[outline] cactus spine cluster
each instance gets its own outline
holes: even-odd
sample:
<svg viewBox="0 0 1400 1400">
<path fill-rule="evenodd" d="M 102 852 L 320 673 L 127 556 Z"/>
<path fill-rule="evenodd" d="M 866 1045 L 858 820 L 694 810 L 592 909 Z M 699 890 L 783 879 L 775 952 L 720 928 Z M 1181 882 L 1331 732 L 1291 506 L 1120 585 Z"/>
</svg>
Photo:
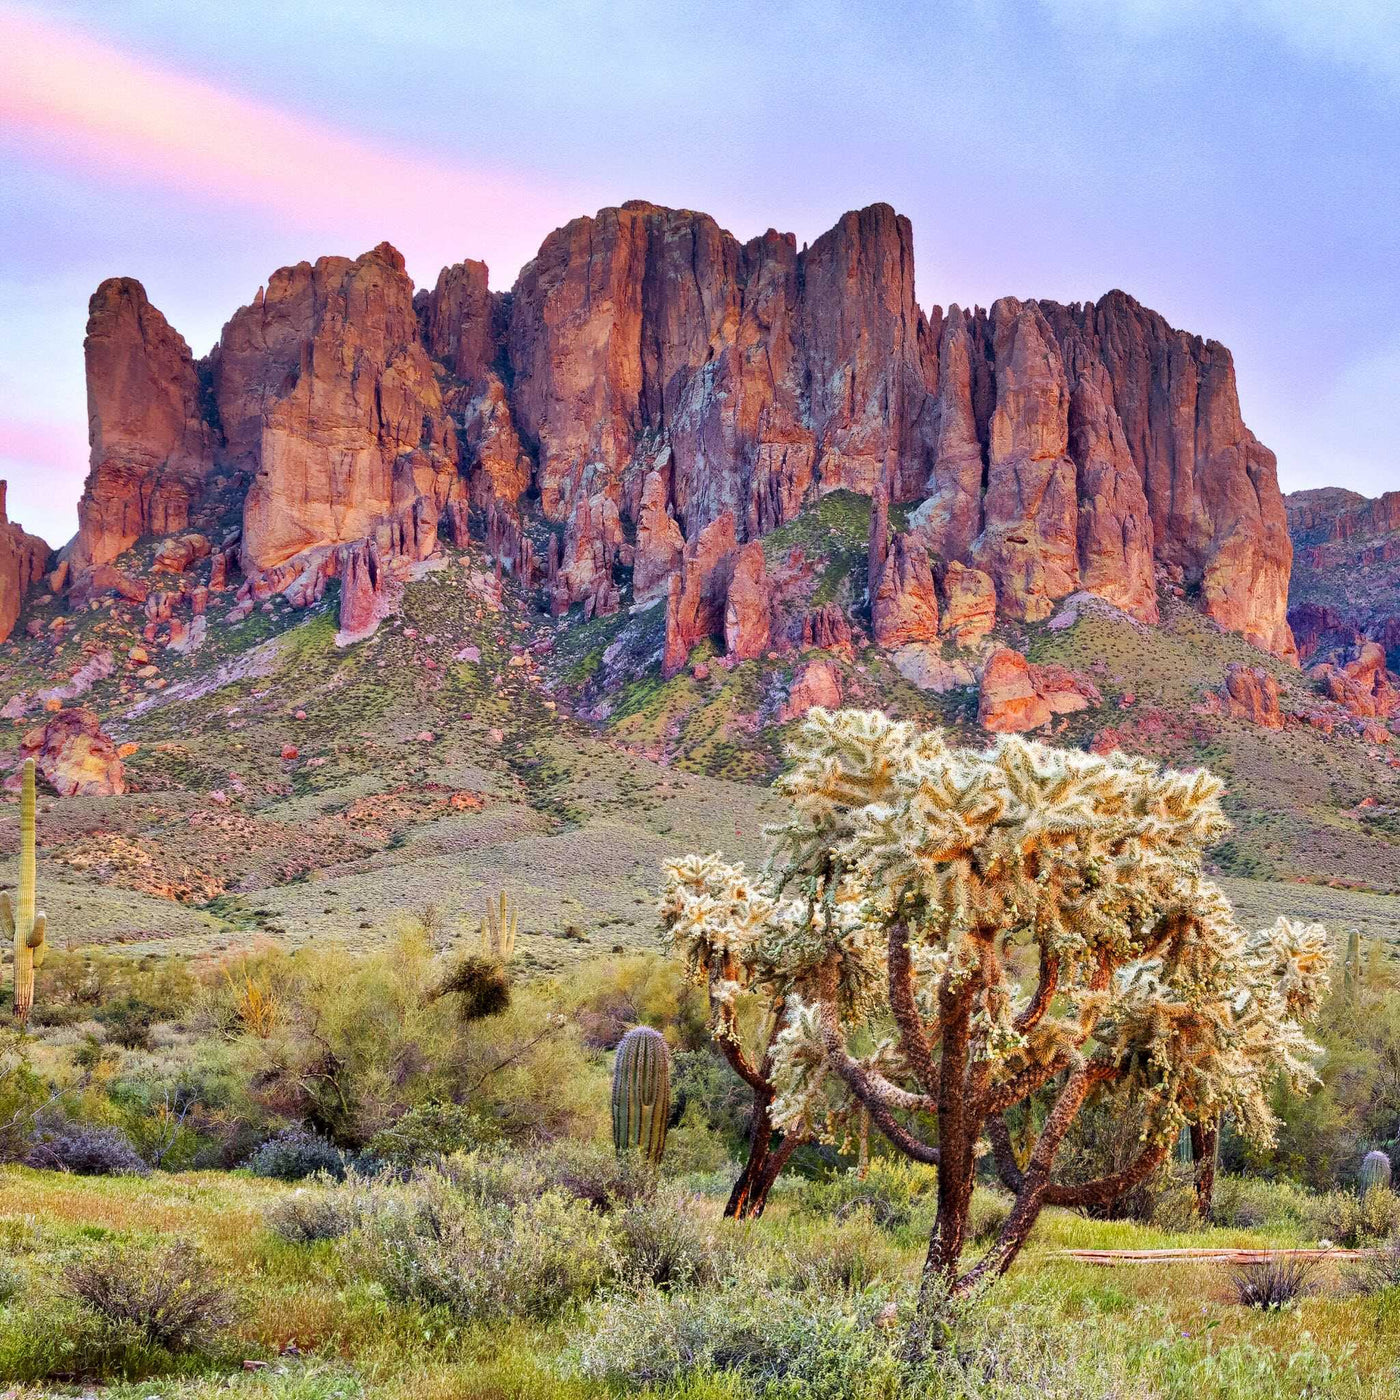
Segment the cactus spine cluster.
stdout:
<svg viewBox="0 0 1400 1400">
<path fill-rule="evenodd" d="M 18 910 L 13 908 L 8 893 L 0 894 L 0 918 L 6 931 L 13 939 L 15 984 L 14 991 L 14 1017 L 20 1025 L 26 1025 L 34 1001 L 35 969 L 43 964 L 46 948 L 46 914 L 36 911 L 36 874 L 35 765 L 33 759 L 26 759 L 22 771 L 21 820 L 19 867 Z"/>
<path fill-rule="evenodd" d="M 481 946 L 485 955 L 503 964 L 510 962 L 514 954 L 519 914 L 518 907 L 511 904 L 506 892 L 501 890 L 498 897 L 489 900 L 480 927 Z"/>
<path fill-rule="evenodd" d="M 1361 1165 L 1360 1184 L 1363 1195 L 1376 1188 L 1387 1188 L 1391 1185 L 1392 1173 L 1391 1163 L 1387 1154 L 1377 1149 L 1367 1153 Z"/>
<path fill-rule="evenodd" d="M 670 1108 L 669 1053 L 664 1037 L 651 1027 L 636 1027 L 626 1033 L 616 1050 L 612 1094 L 613 1135 L 617 1152 L 640 1150 L 651 1163 L 659 1163 L 664 1151 Z"/>
</svg>

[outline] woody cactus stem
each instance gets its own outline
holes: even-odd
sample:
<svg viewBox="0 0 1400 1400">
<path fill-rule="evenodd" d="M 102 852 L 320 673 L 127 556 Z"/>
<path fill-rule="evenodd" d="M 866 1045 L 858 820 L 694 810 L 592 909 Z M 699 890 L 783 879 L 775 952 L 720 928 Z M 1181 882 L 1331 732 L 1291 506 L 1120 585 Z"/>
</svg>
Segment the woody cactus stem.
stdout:
<svg viewBox="0 0 1400 1400">
<path fill-rule="evenodd" d="M 13 908 L 8 894 L 0 894 L 0 920 L 13 940 L 15 984 L 14 993 L 14 1017 L 20 1025 L 26 1025 L 34 1000 L 35 969 L 43 964 L 46 947 L 46 914 L 36 911 L 36 874 L 35 767 L 33 759 L 26 759 L 22 772 L 21 821 L 19 868 L 18 911 Z"/>
<path fill-rule="evenodd" d="M 635 1027 L 624 1036 L 617 1049 L 613 1074 L 612 1107 L 614 1144 L 619 1154 L 638 1149 L 654 1164 L 660 1161 L 664 1151 L 670 1108 L 669 1053 L 664 1037 L 651 1027 Z"/>
<path fill-rule="evenodd" d="M 497 898 L 488 901 L 485 914 L 481 922 L 480 935 L 483 952 L 489 957 L 503 964 L 507 963 L 512 959 L 515 948 L 519 914 L 518 907 L 512 905 L 506 892 L 502 890 Z"/>
</svg>

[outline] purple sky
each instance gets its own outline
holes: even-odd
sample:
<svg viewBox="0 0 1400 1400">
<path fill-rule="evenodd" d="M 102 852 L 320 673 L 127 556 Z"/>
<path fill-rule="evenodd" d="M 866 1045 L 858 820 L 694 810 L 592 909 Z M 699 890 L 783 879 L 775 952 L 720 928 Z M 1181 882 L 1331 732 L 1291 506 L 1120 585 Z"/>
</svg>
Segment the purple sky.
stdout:
<svg viewBox="0 0 1400 1400">
<path fill-rule="evenodd" d="M 87 455 L 81 343 L 89 294 L 106 275 L 135 275 L 199 356 L 276 266 L 326 253 L 356 254 L 385 238 L 403 250 L 416 281 L 431 283 L 443 262 L 482 256 L 503 288 L 556 223 L 634 197 L 706 210 L 742 239 L 775 225 L 809 242 L 847 209 L 885 199 L 914 220 L 921 303 L 988 303 L 1001 294 L 1083 300 L 1121 286 L 1183 327 L 1224 341 L 1235 353 L 1246 420 L 1278 454 L 1284 489 L 1335 483 L 1373 494 L 1400 486 L 1394 419 L 1400 396 L 1400 10 L 1393 0 L 948 0 L 882 4 L 547 0 L 466 4 L 376 0 L 320 5 L 251 0 L 219 6 L 166 0 L 52 0 L 43 6 L 0 3 L 0 473 L 9 478 L 10 515 L 58 544 L 72 535 Z"/>
</svg>

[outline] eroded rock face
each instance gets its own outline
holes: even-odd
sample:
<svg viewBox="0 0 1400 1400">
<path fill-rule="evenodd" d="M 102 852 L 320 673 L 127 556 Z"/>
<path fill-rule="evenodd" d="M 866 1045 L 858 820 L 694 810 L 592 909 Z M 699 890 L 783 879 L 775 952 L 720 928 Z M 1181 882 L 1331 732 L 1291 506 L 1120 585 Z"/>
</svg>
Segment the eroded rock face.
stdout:
<svg viewBox="0 0 1400 1400">
<path fill-rule="evenodd" d="M 1059 665 L 1035 666 L 1014 649 L 1002 647 L 993 652 L 986 661 L 980 682 L 979 723 L 992 732 L 1021 732 L 1039 727 L 1057 715 L 1079 711 L 1101 704 L 1102 698 L 1095 686 Z"/>
<path fill-rule="evenodd" d="M 671 575 L 668 588 L 663 674 L 669 679 L 685 667 L 691 649 L 701 640 L 720 634 L 724 625 L 729 584 L 733 572 L 736 547 L 734 516 L 728 511 L 703 529 L 685 548 L 680 568 Z"/>
<path fill-rule="evenodd" d="M 996 592 L 992 577 L 980 570 L 966 567 L 955 560 L 947 566 L 943 580 L 944 607 L 941 622 L 941 633 L 955 645 L 964 648 L 973 646 L 991 632 L 995 624 L 996 612 Z"/>
<path fill-rule="evenodd" d="M 216 435 L 205 414 L 198 374 L 186 342 L 148 300 L 142 284 L 128 277 L 103 281 L 91 299 L 84 348 L 88 393 L 90 469 L 79 506 L 79 532 L 72 563 L 78 571 L 110 562 L 146 534 L 184 530 L 192 504 L 199 497 L 211 467 Z"/>
<path fill-rule="evenodd" d="M 44 576 L 51 552 L 47 544 L 41 539 L 24 531 L 20 525 L 9 522 L 6 507 L 6 483 L 0 480 L 0 643 L 11 635 L 28 592 Z"/>
<path fill-rule="evenodd" d="M 807 249 L 774 230 L 742 244 L 706 215 L 637 202 L 574 221 L 549 236 L 507 296 L 490 292 L 484 264 L 456 263 L 417 297 L 393 248 L 284 268 L 230 321 L 207 364 L 208 399 L 187 350 L 132 283 L 106 282 L 95 299 L 88 357 L 94 407 L 94 471 L 83 507 L 88 568 L 145 532 L 179 533 L 209 467 L 250 478 L 240 550 L 245 571 L 266 581 L 304 556 L 384 534 L 382 523 L 450 509 L 454 539 L 463 542 L 469 515 L 507 521 L 524 540 L 529 512 L 539 508 L 561 544 L 548 578 L 552 609 L 614 610 L 631 566 L 634 602 L 670 595 L 689 542 L 727 516 L 736 547 L 789 522 L 816 494 L 842 487 L 912 508 L 893 575 L 871 556 L 877 639 L 887 646 L 936 645 L 939 604 L 916 561 L 914 539 L 945 594 L 942 633 L 964 646 L 981 639 L 995 615 L 1040 621 L 1077 590 L 1104 598 L 1144 623 L 1155 621 L 1157 576 L 1194 595 L 1217 622 L 1288 658 L 1294 650 L 1284 610 L 1291 553 L 1272 457 L 1243 427 L 1230 357 L 1222 346 L 1183 334 L 1118 291 L 1089 306 L 1002 299 L 989 312 L 916 306 L 911 226 L 885 204 L 849 213 Z M 1381 528 L 1398 510 L 1331 503 L 1322 534 Z M 695 591 L 682 578 L 671 643 L 722 629 L 723 619 L 696 634 Z M 782 645 L 795 644 L 800 611 L 776 621 Z"/>
<path fill-rule="evenodd" d="M 97 713 L 85 708 L 71 708 L 54 713 L 42 727 L 29 731 L 21 742 L 20 760 L 33 757 L 39 774 L 61 796 L 103 796 L 120 795 L 125 791 L 124 766 L 112 740 L 101 730 Z M 17 772 L 5 785 L 18 788 Z"/>
<path fill-rule="evenodd" d="M 892 650 L 912 642 L 936 642 L 939 635 L 939 612 L 933 575 L 926 550 L 916 537 L 906 532 L 894 536 L 871 601 L 872 632 L 877 645 Z"/>
<path fill-rule="evenodd" d="M 840 708 L 843 694 L 839 669 L 836 662 L 825 658 L 814 658 L 803 663 L 794 676 L 788 695 L 779 712 L 779 723 L 785 723 L 803 716 L 810 710 L 818 707 L 833 710 Z"/>
<path fill-rule="evenodd" d="M 733 571 L 726 593 L 724 632 L 727 653 L 737 661 L 756 659 L 768 648 L 771 630 L 769 586 L 762 542 L 754 540 L 741 547 L 735 555 Z"/>
<path fill-rule="evenodd" d="M 1251 667 L 1233 662 L 1228 669 L 1222 695 L 1225 713 L 1271 729 L 1283 729 L 1284 721 L 1279 702 L 1279 687 L 1276 679 L 1262 667 Z"/>
<path fill-rule="evenodd" d="M 459 484 L 454 427 L 444 412 L 441 392 L 420 338 L 411 284 L 398 251 L 385 243 L 354 261 L 323 257 L 313 268 L 303 264 L 275 276 L 264 299 L 238 313 L 225 329 L 213 382 L 232 450 L 251 451 L 254 418 L 261 423 L 256 475 L 245 502 L 242 553 L 246 573 L 273 568 L 308 548 L 356 540 L 370 534 L 379 518 L 416 497 L 428 497 L 440 511 Z M 270 384 L 278 356 L 251 354 L 249 348 L 274 343 L 282 356 L 298 355 L 276 386 Z"/>
</svg>

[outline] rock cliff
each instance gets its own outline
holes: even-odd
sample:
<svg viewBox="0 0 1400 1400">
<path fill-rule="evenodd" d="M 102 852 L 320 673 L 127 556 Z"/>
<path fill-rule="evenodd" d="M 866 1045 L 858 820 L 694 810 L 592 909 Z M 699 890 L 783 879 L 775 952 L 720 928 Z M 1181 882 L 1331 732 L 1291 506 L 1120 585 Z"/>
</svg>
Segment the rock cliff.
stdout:
<svg viewBox="0 0 1400 1400">
<path fill-rule="evenodd" d="M 373 581 L 434 547 L 439 516 L 460 544 L 472 530 L 499 563 L 545 585 L 536 603 L 557 613 L 581 603 L 589 616 L 667 598 L 666 671 L 675 673 L 696 641 L 709 636 L 741 659 L 789 636 L 766 592 L 778 587 L 754 544 L 833 489 L 875 496 L 900 518 L 886 558 L 871 557 L 864 615 L 850 618 L 887 648 L 947 641 L 977 648 L 998 616 L 1014 623 L 1047 620 L 1070 594 L 1093 593 L 1144 623 L 1157 621 L 1159 585 L 1194 600 L 1212 619 L 1286 659 L 1297 656 L 1285 612 L 1292 549 L 1272 456 L 1243 425 L 1228 350 L 1175 329 L 1119 291 L 1082 306 L 1002 298 L 988 311 L 918 307 L 911 225 L 886 204 L 849 213 L 807 248 L 774 230 L 742 243 L 703 214 L 632 201 L 552 232 L 507 294 L 491 293 L 483 263 L 455 263 L 418 295 L 393 247 L 284 268 L 226 326 L 217 347 L 199 364 L 131 280 L 107 281 L 93 299 L 87 346 L 93 461 L 72 562 L 77 582 L 146 535 L 182 531 L 210 476 L 243 492 L 239 610 L 275 591 L 304 604 L 344 575 L 352 635 L 375 610 Z"/>
</svg>

